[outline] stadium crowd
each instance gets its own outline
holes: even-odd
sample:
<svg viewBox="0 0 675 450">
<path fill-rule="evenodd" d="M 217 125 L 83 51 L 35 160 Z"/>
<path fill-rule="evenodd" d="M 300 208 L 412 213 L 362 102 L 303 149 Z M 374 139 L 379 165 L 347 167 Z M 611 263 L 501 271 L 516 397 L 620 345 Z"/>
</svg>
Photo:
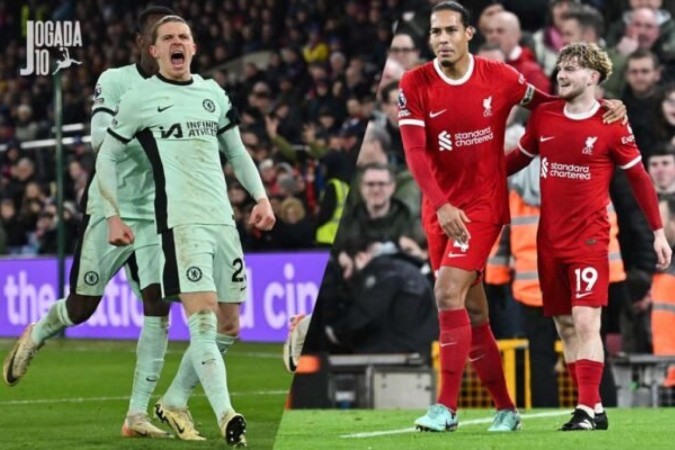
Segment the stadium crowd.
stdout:
<svg viewBox="0 0 675 450">
<path fill-rule="evenodd" d="M 231 197 L 245 250 L 305 249 L 332 243 L 337 225 L 336 211 L 346 194 L 337 199 L 332 191 L 324 195 L 327 186 L 346 187 L 351 176 L 365 126 L 374 109 L 377 83 L 391 37 L 393 19 L 401 13 L 399 1 L 349 1 L 343 5 L 328 1 L 304 2 L 295 0 L 197 1 L 151 1 L 169 7 L 192 23 L 198 48 L 193 71 L 214 78 L 229 94 L 240 113 L 242 138 L 259 167 L 279 221 L 273 232 L 260 233 L 244 225 L 254 203 L 232 176 L 229 166 L 224 165 Z M 20 77 L 18 69 L 25 64 L 25 20 L 80 20 L 84 47 L 71 49 L 71 57 L 84 63 L 62 72 L 64 124 L 85 124 L 84 130 L 71 133 L 76 142 L 65 147 L 65 206 L 66 252 L 73 252 L 82 213 L 78 206 L 95 162 L 89 145 L 80 138 L 86 137 L 96 79 L 103 70 L 135 62 L 134 45 L 135 17 L 146 4 L 128 0 L 110 3 L 91 0 L 77 2 L 71 0 L 59 2 L 37 1 L 5 4 L 0 11 L 0 34 L 6 44 L 0 67 L 0 155 L 0 254 L 52 254 L 56 252 L 55 165 L 53 147 L 24 148 L 24 142 L 53 138 L 54 113 L 52 76 Z"/>
</svg>

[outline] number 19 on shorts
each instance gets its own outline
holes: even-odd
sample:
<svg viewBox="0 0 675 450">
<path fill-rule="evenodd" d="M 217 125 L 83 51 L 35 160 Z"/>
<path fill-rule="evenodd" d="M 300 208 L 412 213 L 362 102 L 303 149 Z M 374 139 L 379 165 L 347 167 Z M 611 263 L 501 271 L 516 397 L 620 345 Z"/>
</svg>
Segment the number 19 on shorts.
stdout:
<svg viewBox="0 0 675 450">
<path fill-rule="evenodd" d="M 598 280 L 598 272 L 595 268 L 591 267 L 587 267 L 583 268 L 578 268 L 574 270 L 575 275 L 576 279 L 576 293 L 587 292 L 591 292 L 594 286 Z"/>
</svg>

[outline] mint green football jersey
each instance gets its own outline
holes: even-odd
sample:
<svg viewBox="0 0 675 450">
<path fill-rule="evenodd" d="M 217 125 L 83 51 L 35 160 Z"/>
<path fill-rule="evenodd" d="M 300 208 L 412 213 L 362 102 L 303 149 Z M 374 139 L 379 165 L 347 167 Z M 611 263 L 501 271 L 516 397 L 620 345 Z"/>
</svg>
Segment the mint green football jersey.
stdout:
<svg viewBox="0 0 675 450">
<path fill-rule="evenodd" d="M 193 74 L 191 80 L 185 82 L 170 80 L 158 75 L 141 82 L 123 96 L 108 133 L 123 143 L 131 142 L 135 138 L 141 146 L 127 146 L 123 152 L 130 158 L 136 159 L 147 156 L 155 183 L 155 217 L 158 233 L 179 225 L 194 224 L 207 225 L 211 224 L 234 225 L 233 210 L 228 198 L 225 179 L 220 160 L 218 137 L 237 124 L 237 117 L 229 99 L 217 83 Z M 119 189 L 118 196 L 120 206 L 123 201 L 123 193 Z M 129 178 L 128 183 L 135 184 L 135 179 Z"/>
<path fill-rule="evenodd" d="M 117 170 L 119 211 L 123 219 L 153 220 L 153 204 L 155 188 L 150 163 L 147 157 L 142 151 L 139 141 L 134 139 L 128 143 L 130 149 L 118 162 Z M 116 113 L 118 105 L 123 95 L 139 83 L 149 77 L 136 63 L 118 68 L 108 69 L 101 74 L 96 85 L 94 103 L 92 109 L 92 120 L 95 115 L 102 114 L 110 115 L 110 121 Z M 104 215 L 99 185 L 95 174 L 87 189 L 86 196 L 83 200 L 85 212 L 91 215 Z"/>
</svg>

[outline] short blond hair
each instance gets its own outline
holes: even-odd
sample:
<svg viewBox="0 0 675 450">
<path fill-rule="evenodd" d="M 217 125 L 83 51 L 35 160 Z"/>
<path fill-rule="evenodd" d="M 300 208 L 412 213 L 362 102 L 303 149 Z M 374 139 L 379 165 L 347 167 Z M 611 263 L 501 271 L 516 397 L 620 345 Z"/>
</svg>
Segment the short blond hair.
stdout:
<svg viewBox="0 0 675 450">
<path fill-rule="evenodd" d="M 169 15 L 163 17 L 156 22 L 151 29 L 152 43 L 155 44 L 158 37 L 158 30 L 161 25 L 168 23 L 175 22 L 182 23 L 186 25 L 190 31 L 190 34 L 192 34 L 191 28 L 187 22 L 182 17 L 175 15 Z"/>
<path fill-rule="evenodd" d="M 563 61 L 570 60 L 576 60 L 581 67 L 597 71 L 600 75 L 599 84 L 605 81 L 612 73 L 613 65 L 607 53 L 597 45 L 593 43 L 580 42 L 567 45 L 559 53 L 556 65 L 560 65 Z"/>
</svg>

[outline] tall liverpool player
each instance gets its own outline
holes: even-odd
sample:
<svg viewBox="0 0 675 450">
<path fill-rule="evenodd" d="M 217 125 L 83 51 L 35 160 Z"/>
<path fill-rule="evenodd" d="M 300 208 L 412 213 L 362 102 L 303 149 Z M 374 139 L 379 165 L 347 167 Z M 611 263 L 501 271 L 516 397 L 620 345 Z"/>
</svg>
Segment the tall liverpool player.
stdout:
<svg viewBox="0 0 675 450">
<path fill-rule="evenodd" d="M 430 261 L 436 273 L 435 294 L 439 310 L 440 334 L 441 386 L 437 404 L 431 406 L 426 414 L 415 421 L 419 430 L 450 431 L 457 429 L 457 399 L 466 359 L 470 358 L 482 382 L 489 389 L 498 412 L 488 431 L 514 431 L 520 427 L 520 417 L 507 390 L 499 351 L 488 322 L 488 307 L 480 276 L 491 248 L 501 229 L 509 220 L 506 174 L 503 149 L 506 120 L 512 107 L 519 104 L 531 109 L 554 98 L 535 90 L 518 72 L 507 65 L 475 57 L 468 52 L 468 44 L 474 33 L 464 6 L 452 1 L 443 1 L 433 7 L 431 16 L 430 43 L 436 59 L 404 74 L 400 82 L 399 123 L 408 165 L 424 196 L 422 219 L 429 246 Z M 608 119 L 623 115 L 623 106 L 618 104 Z"/>
<path fill-rule="evenodd" d="M 561 427 L 563 431 L 596 429 L 594 417 L 600 402 L 599 388 L 604 362 L 603 346 L 600 334 L 601 307 L 607 304 L 609 269 L 608 264 L 609 224 L 606 211 L 609 200 L 609 183 L 616 166 L 625 171 L 637 200 L 654 233 L 654 249 L 657 255 L 659 270 L 670 266 L 671 250 L 666 240 L 660 217 L 656 192 L 641 162 L 642 158 L 629 125 L 603 125 L 599 110 L 600 106 L 594 95 L 596 86 L 611 74 L 612 64 L 606 53 L 594 44 L 576 43 L 562 49 L 557 62 L 560 100 L 541 106 L 532 115 L 518 149 L 507 154 L 507 169 L 510 174 L 527 165 L 537 153 L 541 158 L 541 213 L 537 240 L 539 272 L 545 315 L 553 316 L 565 349 L 564 354 L 567 364 L 571 364 L 576 374 L 578 393 L 578 404 L 570 420 Z"/>
</svg>

